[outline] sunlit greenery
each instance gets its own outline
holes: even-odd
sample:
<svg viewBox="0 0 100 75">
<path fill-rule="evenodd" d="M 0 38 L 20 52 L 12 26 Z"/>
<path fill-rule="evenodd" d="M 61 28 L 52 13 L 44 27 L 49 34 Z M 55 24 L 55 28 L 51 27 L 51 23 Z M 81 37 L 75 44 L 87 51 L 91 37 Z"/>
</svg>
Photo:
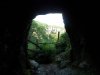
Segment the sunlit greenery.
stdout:
<svg viewBox="0 0 100 75">
<path fill-rule="evenodd" d="M 58 32 L 55 33 L 54 30 L 51 30 L 48 34 L 48 30 L 46 29 L 48 29 L 48 25 L 44 23 L 42 23 L 34 20 L 33 19 L 32 24 L 29 31 L 28 42 L 28 55 L 30 59 L 40 60 L 38 57 L 39 53 L 42 54 L 47 55 L 51 58 L 56 55 L 60 53 L 61 52 L 68 51 L 69 52 L 71 48 L 70 41 L 70 40 L 67 33 L 66 32 L 59 35 L 59 40 L 58 37 Z"/>
</svg>

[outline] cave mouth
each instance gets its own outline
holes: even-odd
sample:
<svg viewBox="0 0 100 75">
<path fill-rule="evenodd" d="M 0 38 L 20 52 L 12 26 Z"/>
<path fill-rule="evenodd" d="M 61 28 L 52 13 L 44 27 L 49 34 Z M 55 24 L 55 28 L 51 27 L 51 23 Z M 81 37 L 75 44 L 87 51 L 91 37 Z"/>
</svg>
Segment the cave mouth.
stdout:
<svg viewBox="0 0 100 75">
<path fill-rule="evenodd" d="M 46 68 L 43 70 L 47 70 L 48 65 L 49 66 L 51 67 L 52 66 L 56 69 L 52 69 L 53 68 L 49 68 L 53 70 L 56 71 L 54 70 L 57 69 L 65 70 L 63 69 L 65 68 L 73 68 L 73 65 L 74 67 L 76 72 L 76 70 L 78 71 L 76 73 L 80 74 L 79 73 L 79 72 L 83 74 L 83 73 L 80 68 L 77 69 L 76 66 L 74 66 L 74 64 L 77 65 L 77 62 L 71 63 L 71 50 L 72 48 L 69 36 L 65 28 L 65 26 L 64 22 L 63 17 L 66 17 L 61 14 L 63 13 L 48 13 L 46 14 L 42 14 L 38 15 L 33 19 L 32 20 L 32 21 L 29 32 L 28 39 L 28 57 L 30 61 L 32 67 L 35 67 L 36 70 L 42 67 Z M 83 67 L 85 66 L 83 65 L 88 63 L 84 62 L 82 63 L 82 67 Z M 68 25 L 69 21 L 67 21 L 66 26 L 67 24 L 66 28 Z M 56 65 L 58 66 L 55 68 Z M 80 63 L 79 66 L 81 66 Z M 85 73 L 88 74 L 88 72 Z M 72 73 L 71 70 L 70 72 Z M 67 74 L 67 71 L 66 72 Z"/>
<path fill-rule="evenodd" d="M 67 33 L 65 29 L 64 20 L 63 22 L 63 17 L 62 13 L 46 13 L 48 14 L 37 15 L 32 21 L 31 26 L 29 31 L 28 40 L 28 55 L 29 59 L 34 60 L 41 64 L 46 64 L 54 62 L 57 62 L 58 56 L 61 60 L 63 58 L 60 58 L 59 54 L 64 52 L 67 51 L 65 50 L 70 51 L 71 47 L 70 40 Z"/>
</svg>

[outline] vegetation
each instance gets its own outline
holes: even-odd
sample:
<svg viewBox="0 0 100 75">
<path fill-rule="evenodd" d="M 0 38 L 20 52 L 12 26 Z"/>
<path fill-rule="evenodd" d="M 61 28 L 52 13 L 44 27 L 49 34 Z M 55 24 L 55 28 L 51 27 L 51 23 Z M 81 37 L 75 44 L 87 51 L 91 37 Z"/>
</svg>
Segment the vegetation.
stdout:
<svg viewBox="0 0 100 75">
<path fill-rule="evenodd" d="M 69 38 L 67 33 L 66 32 L 62 34 L 61 34 L 60 38 L 56 44 L 56 46 L 58 53 L 60 53 L 64 51 L 70 51 L 71 49 L 70 39 Z"/>
<path fill-rule="evenodd" d="M 29 59 L 33 59 L 39 62 L 41 62 L 42 60 L 43 63 L 48 61 L 45 60 L 50 59 L 50 61 L 53 61 L 55 56 L 60 53 L 66 51 L 64 52 L 68 52 L 68 54 L 69 54 L 71 47 L 69 38 L 67 33 L 66 32 L 62 34 L 60 34 L 59 39 L 57 38 L 58 34 L 57 33 L 55 34 L 52 29 L 50 33 L 48 33 L 48 25 L 44 23 L 42 23 L 34 20 L 33 19 L 32 24 L 30 28 L 28 39 L 28 53 Z"/>
<path fill-rule="evenodd" d="M 59 68 L 63 68 L 67 66 L 68 67 L 67 63 L 71 62 L 70 61 L 70 53 L 71 47 L 70 40 L 68 36 L 67 32 L 63 33 L 59 35 L 59 39 L 58 37 L 57 39 L 58 35 L 56 35 L 53 31 L 52 29 L 49 35 L 47 32 L 48 25 L 44 23 L 41 23 L 37 21 L 33 20 L 32 23 L 31 27 L 30 28 L 28 39 L 28 53 L 29 59 L 32 59 L 36 61 L 41 64 L 41 63 L 46 64 L 53 62 L 55 62 L 58 66 Z M 81 71 L 80 67 L 79 69 L 75 68 L 77 74 L 75 75 L 95 75 L 95 74 L 87 70 L 88 71 L 83 70 Z M 30 70 L 28 70 L 27 72 L 26 70 L 26 75 L 31 75 L 30 72 Z"/>
</svg>

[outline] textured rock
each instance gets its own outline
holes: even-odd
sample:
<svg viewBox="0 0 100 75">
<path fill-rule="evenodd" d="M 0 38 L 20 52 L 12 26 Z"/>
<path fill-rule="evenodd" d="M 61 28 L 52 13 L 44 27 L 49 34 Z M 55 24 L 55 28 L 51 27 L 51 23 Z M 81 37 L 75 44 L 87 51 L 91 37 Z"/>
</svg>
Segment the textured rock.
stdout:
<svg viewBox="0 0 100 75">
<path fill-rule="evenodd" d="M 67 53 L 65 52 L 63 52 L 59 54 L 55 57 L 55 61 L 56 61 L 58 66 L 61 68 L 63 68 L 67 66 L 67 65 L 70 61 L 68 58 Z"/>
<path fill-rule="evenodd" d="M 76 75 L 76 71 L 70 68 L 59 69 L 56 64 L 51 64 L 47 65 L 40 65 L 40 66 L 37 71 L 37 75 Z"/>
<path fill-rule="evenodd" d="M 57 67 L 57 64 L 52 64 L 44 65 L 46 64 L 41 64 L 37 70 L 36 74 L 37 73 L 36 75 L 96 75 L 92 73 L 94 72 L 92 72 L 88 70 L 88 71 L 80 69 L 81 68 L 76 68 L 68 67 L 60 69 L 61 68 Z"/>
<path fill-rule="evenodd" d="M 81 68 L 88 68 L 89 66 L 89 64 L 85 61 L 84 61 L 80 63 L 79 66 Z"/>
<path fill-rule="evenodd" d="M 34 60 L 30 60 L 30 62 L 32 66 L 32 68 L 38 68 L 39 64 L 39 63 Z"/>
</svg>

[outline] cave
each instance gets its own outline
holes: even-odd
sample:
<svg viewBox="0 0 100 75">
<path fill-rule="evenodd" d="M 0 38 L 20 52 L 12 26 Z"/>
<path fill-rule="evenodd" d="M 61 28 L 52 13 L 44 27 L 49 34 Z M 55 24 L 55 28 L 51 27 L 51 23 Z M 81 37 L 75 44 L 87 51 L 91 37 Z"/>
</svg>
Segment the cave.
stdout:
<svg viewBox="0 0 100 75">
<path fill-rule="evenodd" d="M 28 48 L 27 53 L 28 51 L 28 56 L 31 61 L 34 60 L 41 64 L 45 64 L 43 63 L 47 64 L 49 63 L 50 65 L 50 62 L 53 63 L 55 62 L 53 61 L 57 62 L 57 58 L 58 56 L 61 60 L 60 56 L 62 52 L 67 52 L 65 58 L 66 56 L 68 59 L 67 55 L 69 54 L 68 52 L 70 52 L 71 48 L 70 39 L 67 32 L 66 32 L 64 23 L 63 22 L 63 18 L 62 13 L 55 13 L 49 12 L 49 13 L 42 15 L 40 14 L 35 17 L 32 21 L 29 32 L 28 39 Z M 59 62 L 62 62 L 60 59 Z M 66 60 L 66 61 L 68 60 L 64 59 L 62 60 Z"/>
<path fill-rule="evenodd" d="M 20 1 L 1 1 L 0 6 L 1 11 L 0 12 L 1 23 L 0 32 L 0 70 L 0 74 L 4 75 L 8 74 L 17 75 L 25 75 L 25 71 L 31 67 L 27 58 L 27 39 L 28 33 L 32 19 L 38 14 L 44 14 L 50 12 L 62 12 L 63 14 L 64 21 L 65 25 L 68 24 L 69 24 L 67 27 L 65 26 L 67 32 L 68 32 L 71 42 L 72 47 L 71 58 L 71 62 L 78 61 L 76 60 L 83 59 L 79 61 L 81 61 L 85 59 L 86 60 L 91 64 L 94 69 L 96 69 L 96 75 L 99 75 L 100 70 L 99 67 L 99 55 L 100 57 L 99 51 L 99 47 L 97 43 L 99 39 L 98 36 L 98 26 L 96 25 L 97 26 L 92 25 L 92 23 L 96 24 L 97 21 L 94 20 L 95 16 L 93 19 L 94 13 L 90 11 L 95 10 L 97 9 L 90 9 L 91 4 L 87 5 L 89 4 L 85 2 L 80 3 L 82 2 L 75 0 L 73 3 L 73 1 L 59 0 L 60 1 L 54 0 L 45 0 L 41 1 L 37 0 L 31 1 L 33 0 L 29 0 L 27 1 L 22 2 Z M 90 16 L 90 13 L 93 13 L 93 16 Z M 65 21 L 69 19 L 69 23 Z M 85 40 L 85 42 L 82 42 L 82 40 Z M 91 33 L 92 31 L 96 34 Z M 83 52 L 85 54 L 80 54 Z M 86 5 L 86 6 L 83 5 L 87 4 Z M 91 28 L 90 26 L 91 23 Z M 79 63 L 81 62 L 77 62 Z M 95 14 L 96 16 L 96 13 Z"/>
</svg>

